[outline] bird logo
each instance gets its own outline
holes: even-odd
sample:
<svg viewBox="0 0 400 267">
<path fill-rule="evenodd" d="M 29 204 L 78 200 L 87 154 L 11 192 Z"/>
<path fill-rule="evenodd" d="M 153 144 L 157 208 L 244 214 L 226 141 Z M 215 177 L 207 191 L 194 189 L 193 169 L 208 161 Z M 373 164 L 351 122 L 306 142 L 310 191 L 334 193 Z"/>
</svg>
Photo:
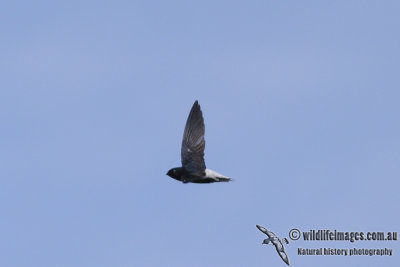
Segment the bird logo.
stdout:
<svg viewBox="0 0 400 267">
<path fill-rule="evenodd" d="M 286 253 L 281 239 L 276 236 L 272 231 L 270 231 L 264 227 L 259 225 L 256 225 L 257 228 L 262 232 L 268 236 L 268 238 L 264 240 L 262 244 L 269 244 L 270 241 L 275 247 L 277 252 L 284 262 L 288 265 L 290 265 L 288 257 Z M 284 243 L 289 244 L 289 242 L 287 238 L 285 238 L 283 239 Z"/>
</svg>

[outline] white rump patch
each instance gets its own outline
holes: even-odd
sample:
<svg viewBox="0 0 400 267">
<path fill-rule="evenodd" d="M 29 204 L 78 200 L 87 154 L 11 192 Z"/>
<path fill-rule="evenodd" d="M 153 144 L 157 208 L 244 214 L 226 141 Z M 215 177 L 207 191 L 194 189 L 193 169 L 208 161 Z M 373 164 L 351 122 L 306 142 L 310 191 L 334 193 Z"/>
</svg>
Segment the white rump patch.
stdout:
<svg viewBox="0 0 400 267">
<path fill-rule="evenodd" d="M 205 172 L 207 178 L 210 178 L 218 180 L 215 178 L 228 178 L 228 179 L 230 178 L 223 175 L 209 169 L 206 169 Z"/>
</svg>

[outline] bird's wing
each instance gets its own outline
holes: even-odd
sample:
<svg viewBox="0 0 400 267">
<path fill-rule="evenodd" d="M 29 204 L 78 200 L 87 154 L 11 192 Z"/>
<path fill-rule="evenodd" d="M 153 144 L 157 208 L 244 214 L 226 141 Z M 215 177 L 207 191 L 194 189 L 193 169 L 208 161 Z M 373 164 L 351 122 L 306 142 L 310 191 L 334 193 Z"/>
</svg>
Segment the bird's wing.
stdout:
<svg viewBox="0 0 400 267">
<path fill-rule="evenodd" d="M 289 260 L 282 242 L 278 237 L 277 239 L 278 242 L 276 242 L 274 243 L 276 250 L 277 251 L 279 255 L 286 264 L 289 265 Z"/>
<path fill-rule="evenodd" d="M 284 247 L 282 242 L 280 238 L 277 238 L 278 243 L 281 248 L 280 247 L 281 251 L 284 251 Z"/>
<path fill-rule="evenodd" d="M 272 239 L 276 237 L 275 234 L 264 227 L 259 225 L 256 225 L 256 227 L 270 238 Z"/>
<path fill-rule="evenodd" d="M 194 175 L 200 176 L 204 176 L 206 167 L 205 165 L 204 158 L 205 141 L 204 138 L 205 128 L 204 121 L 200 107 L 197 100 L 196 100 L 192 107 L 187 120 L 183 136 L 181 151 L 181 160 L 183 168 L 187 171 Z"/>
<path fill-rule="evenodd" d="M 277 251 L 279 255 L 282 259 L 287 265 L 291 265 L 289 264 L 289 260 L 287 255 L 285 251 L 283 246 L 280 248 L 279 249 L 277 245 L 275 245 Z"/>
</svg>

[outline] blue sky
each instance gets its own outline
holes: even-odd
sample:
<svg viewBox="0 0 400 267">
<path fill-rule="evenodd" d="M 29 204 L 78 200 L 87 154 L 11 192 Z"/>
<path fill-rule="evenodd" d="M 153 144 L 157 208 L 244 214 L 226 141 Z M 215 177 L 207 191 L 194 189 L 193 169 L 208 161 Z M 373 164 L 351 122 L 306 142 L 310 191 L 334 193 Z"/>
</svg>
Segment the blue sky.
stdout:
<svg viewBox="0 0 400 267">
<path fill-rule="evenodd" d="M 342 231 L 399 231 L 400 114 L 400 34 L 399 3 L 395 1 L 308 1 L 294 2 L 270 1 L 152 1 L 70 1 L 63 3 L 51 1 L 16 1 L 3 4 L 0 17 L 1 28 L 0 155 L 0 266 L 268 266 L 285 266 L 273 248 L 261 244 L 264 237 L 254 226 L 259 223 L 282 237 L 287 236 L 290 229 L 336 229 Z M 371 242 L 361 243 L 292 241 L 286 248 L 292 266 L 393 266 L 399 262 L 400 242 Z M 166 176 L 167 169 L 180 165 L 180 146 L 185 122 L 191 106 L 197 98 L 202 108 L 206 127 L 206 145 L 205 156 L 207 167 L 233 178 L 235 182 L 209 185 L 182 184 Z M 392 248 L 395 256 L 322 257 L 297 255 L 297 247 L 322 247 L 338 248 Z"/>
</svg>

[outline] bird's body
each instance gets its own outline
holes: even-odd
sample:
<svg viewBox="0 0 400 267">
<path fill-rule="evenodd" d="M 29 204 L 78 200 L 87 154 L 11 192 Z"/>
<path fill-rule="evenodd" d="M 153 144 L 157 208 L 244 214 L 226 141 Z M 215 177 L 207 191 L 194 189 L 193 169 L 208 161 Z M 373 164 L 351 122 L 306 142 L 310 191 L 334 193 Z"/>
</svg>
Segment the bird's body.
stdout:
<svg viewBox="0 0 400 267">
<path fill-rule="evenodd" d="M 204 183 L 223 182 L 227 182 L 231 180 L 230 178 L 206 168 L 204 160 L 204 155 L 205 143 L 204 136 L 205 130 L 204 121 L 198 101 L 195 101 L 189 114 L 186 124 L 183 137 L 181 151 L 181 157 L 182 167 L 171 168 L 167 173 L 168 176 L 184 183 Z"/>
<path fill-rule="evenodd" d="M 209 169 L 205 169 L 204 175 L 200 176 L 191 174 L 191 173 L 186 171 L 183 167 L 172 168 L 167 174 L 171 177 L 184 183 L 204 183 L 223 182 L 227 182 L 231 180 L 231 179 L 223 175 Z"/>
</svg>

